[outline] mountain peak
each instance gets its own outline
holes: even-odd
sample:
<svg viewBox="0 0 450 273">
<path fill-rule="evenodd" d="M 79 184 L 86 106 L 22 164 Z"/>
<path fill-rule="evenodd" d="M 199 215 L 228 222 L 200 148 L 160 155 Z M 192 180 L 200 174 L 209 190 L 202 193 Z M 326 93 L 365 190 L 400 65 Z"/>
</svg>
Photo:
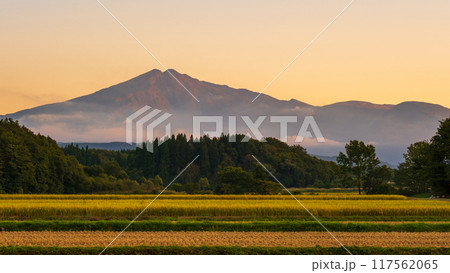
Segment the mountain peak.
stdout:
<svg viewBox="0 0 450 273">
<path fill-rule="evenodd" d="M 91 142 L 106 142 L 123 140 L 126 117 L 146 105 L 172 114 L 170 125 L 179 132 L 192 133 L 193 115 L 214 116 L 223 116 L 226 129 L 228 116 L 248 116 L 253 120 L 261 116 L 297 116 L 300 122 L 306 116 L 314 116 L 325 138 L 330 141 L 321 145 L 306 143 L 301 144 L 314 154 L 333 155 L 340 151 L 348 140 L 355 139 L 376 143 L 380 159 L 395 163 L 401 160 L 405 149 L 411 143 L 428 138 L 434 133 L 440 119 L 450 116 L 450 109 L 437 105 L 418 102 L 406 102 L 395 105 L 370 103 L 362 101 L 349 101 L 318 107 L 313 106 L 294 99 L 288 100 L 279 100 L 263 93 L 255 104 L 250 103 L 258 93 L 245 89 L 237 89 L 200 80 L 172 69 L 164 70 L 154 69 L 126 81 L 85 96 L 76 98 L 65 102 L 45 105 L 15 113 L 7 116 L 18 120 L 24 125 L 43 134 L 50 135 L 60 141 Z M 280 129 L 267 119 L 259 128 L 263 136 L 278 136 Z M 244 134 L 249 132 L 249 127 L 238 120 L 236 131 Z M 298 128 L 292 127 L 288 132 L 288 136 L 298 134 Z M 190 95 L 197 97 L 200 103 Z"/>
<path fill-rule="evenodd" d="M 172 80 L 174 76 L 177 79 L 175 80 L 184 81 L 201 81 L 197 79 L 190 76 L 191 75 L 181 73 L 174 69 L 171 69 L 171 68 L 161 73 L 167 77 L 170 77 Z"/>
<path fill-rule="evenodd" d="M 151 77 L 158 76 L 164 73 L 161 70 L 157 69 L 153 69 L 140 75 L 134 78 L 145 77 L 143 76 L 147 77 Z"/>
<path fill-rule="evenodd" d="M 189 75 L 180 73 L 174 69 L 170 68 L 164 71 L 155 68 L 138 76 L 132 79 L 141 78 L 149 78 L 165 76 L 171 76 L 172 78 L 172 75 L 176 77 L 188 76 Z"/>
<path fill-rule="evenodd" d="M 180 73 L 174 69 L 170 68 L 165 71 L 163 72 L 166 73 L 170 74 L 170 73 L 174 75 L 181 75 L 181 73 Z"/>
</svg>

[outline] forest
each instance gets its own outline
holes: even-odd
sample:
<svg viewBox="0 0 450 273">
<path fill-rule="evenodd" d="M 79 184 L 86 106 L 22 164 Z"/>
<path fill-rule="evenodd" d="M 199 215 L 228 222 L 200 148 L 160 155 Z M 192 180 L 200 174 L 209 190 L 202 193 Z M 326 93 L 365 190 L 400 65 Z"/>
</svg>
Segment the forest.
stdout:
<svg viewBox="0 0 450 273">
<path fill-rule="evenodd" d="M 321 160 L 308 154 L 304 148 L 298 145 L 290 146 L 274 138 L 268 138 L 263 142 L 251 139 L 247 142 L 240 142 L 244 135 L 236 135 L 237 142 L 230 142 L 227 135 L 215 139 L 205 136 L 197 140 L 182 134 L 174 135 L 159 146 L 158 139 L 148 145 L 153 145 L 153 153 L 148 152 L 145 146 L 131 150 L 114 151 L 93 149 L 72 144 L 60 148 L 54 139 L 34 133 L 16 121 L 6 119 L 0 121 L 0 192 L 5 193 L 157 193 L 166 186 L 198 155 L 197 159 L 170 186 L 169 191 L 202 194 L 276 194 L 282 192 L 282 187 L 272 179 L 253 157 L 255 157 L 288 188 L 314 187 L 319 188 L 348 188 L 357 187 L 360 193 L 373 194 L 391 194 L 398 193 L 408 195 L 432 193 L 438 196 L 449 196 L 450 176 L 450 119 L 442 120 L 435 136 L 428 141 L 417 142 L 408 147 L 404 162 L 395 169 L 380 165 L 374 146 L 357 140 L 350 141 L 335 162 Z"/>
</svg>

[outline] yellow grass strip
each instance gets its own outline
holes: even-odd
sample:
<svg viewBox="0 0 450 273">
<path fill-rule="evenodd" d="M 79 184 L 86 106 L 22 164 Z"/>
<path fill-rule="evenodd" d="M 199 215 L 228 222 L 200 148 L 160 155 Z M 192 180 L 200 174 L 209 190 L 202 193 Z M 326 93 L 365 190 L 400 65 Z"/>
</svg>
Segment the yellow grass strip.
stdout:
<svg viewBox="0 0 450 273">
<path fill-rule="evenodd" d="M 0 217 L 4 218 L 13 217 L 110 217 L 133 217 L 148 204 L 148 200 L 53 200 L 38 199 L 34 200 L 0 200 Z M 295 200 L 164 200 L 158 200 L 141 216 L 268 216 L 296 216 L 307 215 L 305 210 L 301 208 Z M 436 216 L 450 216 L 450 202 L 446 202 L 427 200 L 305 200 L 301 202 L 316 216 Z"/>
<path fill-rule="evenodd" d="M 181 216 L 273 216 L 298 216 L 307 215 L 306 211 L 294 200 L 162 200 L 157 200 L 142 216 L 174 217 Z M 133 217 L 147 205 L 149 201 L 133 199 L 125 200 L 70 200 L 37 199 L 33 200 L 0 200 L 0 218 L 15 217 Z M 446 217 L 450 216 L 450 202 L 445 202 L 429 200 L 305 200 L 301 202 L 316 216 L 441 216 Z"/>
</svg>

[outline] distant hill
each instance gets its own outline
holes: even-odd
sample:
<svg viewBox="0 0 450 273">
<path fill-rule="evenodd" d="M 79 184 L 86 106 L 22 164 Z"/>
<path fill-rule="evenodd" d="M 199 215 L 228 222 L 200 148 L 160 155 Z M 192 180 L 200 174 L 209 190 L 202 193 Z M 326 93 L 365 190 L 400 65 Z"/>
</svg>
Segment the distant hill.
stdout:
<svg viewBox="0 0 450 273">
<path fill-rule="evenodd" d="M 336 162 L 337 164 L 337 156 L 325 156 L 315 155 L 311 155 L 319 159 L 326 161 Z M 385 165 L 391 168 L 397 168 L 397 165 L 391 164 L 390 163 L 381 161 L 380 164 L 381 165 Z"/>
<path fill-rule="evenodd" d="M 125 142 L 125 118 L 135 111 L 146 105 L 171 113 L 170 121 L 174 135 L 179 132 L 190 134 L 192 130 L 192 115 L 218 115 L 225 116 L 225 130 L 228 131 L 227 116 L 238 116 L 245 115 L 255 120 L 257 116 L 296 115 L 301 122 L 306 115 L 313 115 L 327 142 L 318 144 L 315 140 L 308 140 L 301 144 L 311 153 L 332 156 L 343 150 L 344 144 L 353 138 L 374 144 L 381 160 L 396 164 L 401 160 L 407 146 L 414 142 L 430 138 L 434 133 L 438 125 L 438 121 L 450 116 L 450 109 L 434 104 L 418 102 L 406 102 L 395 105 L 380 105 L 357 101 L 344 102 L 318 107 L 294 99 L 287 101 L 281 100 L 262 94 L 254 103 L 250 103 L 258 93 L 243 89 L 235 89 L 225 85 L 219 85 L 199 80 L 172 70 L 171 71 L 201 102 L 194 100 L 167 71 L 153 70 L 122 83 L 101 90 L 89 95 L 80 97 L 64 102 L 45 105 L 7 115 L 35 131 L 47 135 L 61 142 Z M 279 136 L 279 123 L 270 123 L 268 117 L 260 127 L 264 136 Z M 237 132 L 244 134 L 250 132 L 242 120 L 238 119 Z M 299 131 L 299 126 L 289 126 L 288 135 L 295 136 Z"/>
<path fill-rule="evenodd" d="M 71 144 L 78 145 L 80 149 L 81 148 L 85 148 L 87 147 L 90 149 L 100 149 L 113 151 L 130 150 L 134 150 L 136 147 L 136 145 L 132 145 L 124 142 L 120 142 L 100 143 L 70 143 L 58 142 L 59 147 L 64 147 Z"/>
</svg>

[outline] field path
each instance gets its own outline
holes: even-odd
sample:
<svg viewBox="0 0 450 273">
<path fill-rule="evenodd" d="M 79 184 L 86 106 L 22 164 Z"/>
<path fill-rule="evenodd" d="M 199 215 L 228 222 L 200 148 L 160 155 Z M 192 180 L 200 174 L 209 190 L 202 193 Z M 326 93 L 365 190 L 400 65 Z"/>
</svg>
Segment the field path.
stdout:
<svg viewBox="0 0 450 273">
<path fill-rule="evenodd" d="M 156 246 L 239 246 L 286 247 L 312 247 L 316 246 L 329 247 L 338 247 L 337 242 L 324 232 L 125 232 L 116 240 L 112 246 L 137 246 L 141 245 Z M 107 246 L 118 233 L 114 232 L 85 231 L 81 232 L 59 232 L 38 231 L 34 232 L 0 232 L 0 246 L 41 246 L 80 247 Z M 360 232 L 335 232 L 334 234 L 344 245 L 351 246 L 407 247 L 450 247 L 450 232 L 432 232 L 428 233 L 420 232 Z"/>
</svg>

